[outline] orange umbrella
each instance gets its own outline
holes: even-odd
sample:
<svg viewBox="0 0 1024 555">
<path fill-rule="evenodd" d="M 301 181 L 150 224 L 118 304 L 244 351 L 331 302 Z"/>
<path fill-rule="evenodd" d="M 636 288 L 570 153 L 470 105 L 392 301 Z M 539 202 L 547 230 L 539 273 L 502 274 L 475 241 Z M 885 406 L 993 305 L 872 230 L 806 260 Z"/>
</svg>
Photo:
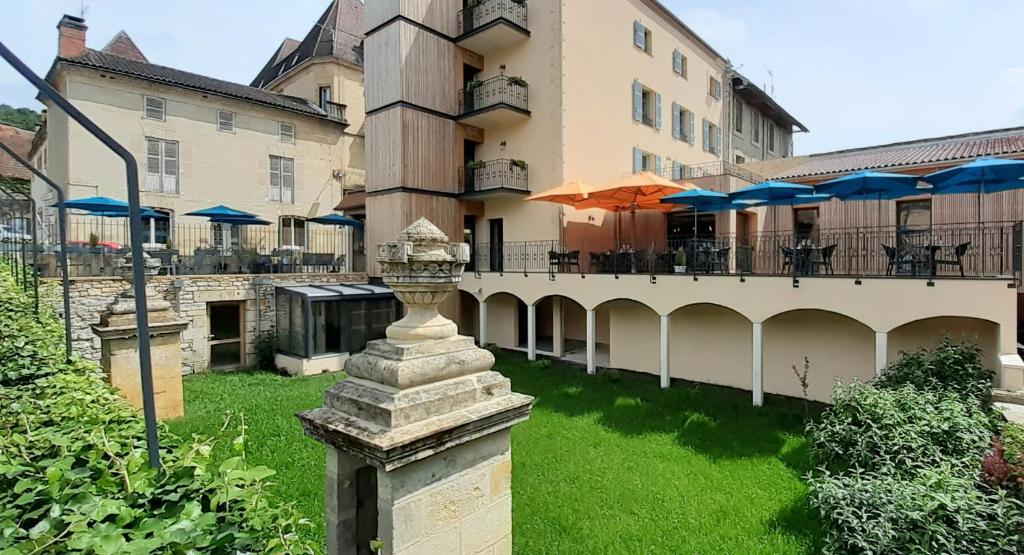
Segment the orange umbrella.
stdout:
<svg viewBox="0 0 1024 555">
<path fill-rule="evenodd" d="M 539 200 L 577 207 L 579 203 L 586 202 L 591 194 L 596 188 L 579 181 L 574 181 L 527 197 L 526 200 Z"/>
<path fill-rule="evenodd" d="M 657 210 L 665 212 L 672 210 L 660 202 L 664 196 L 700 188 L 690 183 L 677 183 L 647 171 L 626 176 L 609 185 L 600 187 L 590 193 L 587 199 L 576 206 L 578 208 L 599 208 L 618 213 L 628 211 L 632 213 L 632 231 L 631 240 L 635 245 L 635 213 L 636 209 L 647 210 Z"/>
</svg>

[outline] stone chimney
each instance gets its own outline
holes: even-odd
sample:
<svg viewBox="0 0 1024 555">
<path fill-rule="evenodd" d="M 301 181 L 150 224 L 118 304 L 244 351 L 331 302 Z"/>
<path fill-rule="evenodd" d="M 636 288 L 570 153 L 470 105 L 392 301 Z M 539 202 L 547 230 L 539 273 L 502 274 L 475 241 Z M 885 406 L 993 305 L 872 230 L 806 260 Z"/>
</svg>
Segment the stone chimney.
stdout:
<svg viewBox="0 0 1024 555">
<path fill-rule="evenodd" d="M 57 26 L 59 32 L 58 49 L 57 57 L 64 58 L 68 58 L 80 56 L 86 52 L 86 35 L 87 27 L 83 18 L 68 15 L 64 15 Z"/>
</svg>

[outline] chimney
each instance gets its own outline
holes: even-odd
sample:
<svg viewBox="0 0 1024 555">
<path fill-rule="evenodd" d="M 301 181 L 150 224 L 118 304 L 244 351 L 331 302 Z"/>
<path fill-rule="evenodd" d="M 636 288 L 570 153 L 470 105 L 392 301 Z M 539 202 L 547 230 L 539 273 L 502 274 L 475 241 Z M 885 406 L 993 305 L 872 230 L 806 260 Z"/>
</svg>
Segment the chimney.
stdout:
<svg viewBox="0 0 1024 555">
<path fill-rule="evenodd" d="M 64 15 L 57 26 L 59 32 L 58 49 L 57 57 L 64 58 L 68 58 L 80 56 L 86 52 L 86 35 L 87 27 L 83 18 L 68 15 Z"/>
</svg>

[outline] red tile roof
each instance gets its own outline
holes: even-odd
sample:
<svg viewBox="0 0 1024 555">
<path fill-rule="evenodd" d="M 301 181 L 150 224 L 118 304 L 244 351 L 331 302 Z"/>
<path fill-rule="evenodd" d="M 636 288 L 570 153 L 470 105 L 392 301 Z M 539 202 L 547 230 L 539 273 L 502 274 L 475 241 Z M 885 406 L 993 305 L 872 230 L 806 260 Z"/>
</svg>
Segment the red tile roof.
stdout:
<svg viewBox="0 0 1024 555">
<path fill-rule="evenodd" d="M 123 29 L 115 35 L 101 51 L 105 53 L 111 54 L 139 62 L 145 63 L 149 63 L 149 61 L 134 42 Z"/>
<path fill-rule="evenodd" d="M 986 156 L 1011 157 L 1024 157 L 1024 127 L 970 133 L 817 154 L 808 155 L 805 161 L 773 177 L 779 179 L 787 179 L 838 174 L 871 169 L 894 169 L 921 166 L 939 165 Z"/>
<path fill-rule="evenodd" d="M 0 140 L 21 156 L 27 158 L 32 145 L 32 141 L 35 133 L 4 124 L 0 124 Z M 0 177 L 31 180 L 32 176 L 30 171 L 10 157 L 4 152 L 0 150 Z"/>
</svg>

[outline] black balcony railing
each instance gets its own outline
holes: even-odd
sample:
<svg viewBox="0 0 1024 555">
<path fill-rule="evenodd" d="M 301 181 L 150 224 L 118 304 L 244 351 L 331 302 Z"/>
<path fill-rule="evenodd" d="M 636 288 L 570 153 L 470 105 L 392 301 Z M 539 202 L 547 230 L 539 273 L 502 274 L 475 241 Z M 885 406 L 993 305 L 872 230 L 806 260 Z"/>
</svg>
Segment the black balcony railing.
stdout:
<svg viewBox="0 0 1024 555">
<path fill-rule="evenodd" d="M 751 183 L 759 183 L 765 181 L 764 177 L 729 162 L 720 160 L 696 164 L 685 164 L 678 166 L 666 165 L 653 171 L 660 176 L 673 180 L 688 179 L 696 179 L 726 176 L 732 176 Z"/>
<path fill-rule="evenodd" d="M 521 160 L 499 159 L 483 162 L 479 162 L 474 165 L 465 168 L 465 178 L 462 193 L 470 193 L 503 190 L 509 190 L 529 193 L 528 165 Z"/>
<path fill-rule="evenodd" d="M 995 223 L 935 225 L 929 228 L 886 227 L 818 230 L 808 233 L 764 232 L 738 236 L 734 234 L 674 238 L 638 248 L 607 249 L 609 241 L 593 242 L 532 241 L 477 245 L 475 267 L 481 272 L 611 274 L 703 274 L 811 277 L 870 277 L 938 279 L 985 278 L 1015 279 L 1019 285 L 1021 275 L 1022 227 L 1021 223 L 999 222 Z"/>
<path fill-rule="evenodd" d="M 470 33 L 498 20 L 504 20 L 523 29 L 528 29 L 527 8 L 527 0 L 475 0 L 475 6 L 472 1 L 470 6 L 458 12 L 459 35 Z"/>
<path fill-rule="evenodd" d="M 345 115 L 345 110 L 346 106 L 344 105 L 328 101 L 323 101 L 321 107 L 321 108 L 327 112 L 327 117 L 332 120 L 344 123 L 347 122 Z"/>
<path fill-rule="evenodd" d="M 529 111 L 528 94 L 528 84 L 520 78 L 500 75 L 481 81 L 474 81 L 469 83 L 465 89 L 459 91 L 459 108 L 460 114 L 465 114 L 491 107 L 504 106 L 524 111 Z"/>
</svg>

